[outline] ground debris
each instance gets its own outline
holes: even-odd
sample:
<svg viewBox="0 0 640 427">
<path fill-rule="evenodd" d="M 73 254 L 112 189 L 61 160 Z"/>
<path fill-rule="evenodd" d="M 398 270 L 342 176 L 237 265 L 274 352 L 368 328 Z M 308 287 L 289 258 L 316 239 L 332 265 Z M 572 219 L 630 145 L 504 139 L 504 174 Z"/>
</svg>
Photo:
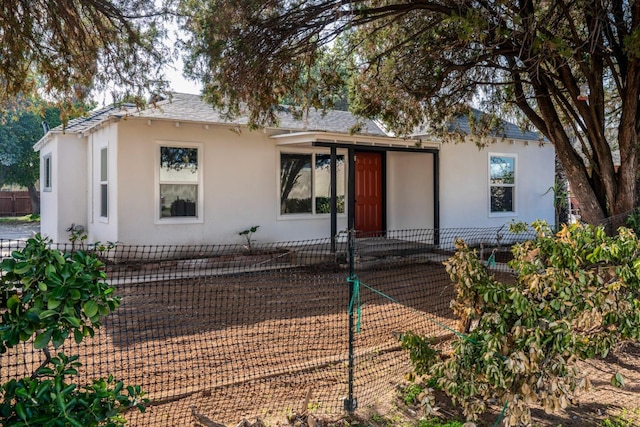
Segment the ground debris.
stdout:
<svg viewBox="0 0 640 427">
<path fill-rule="evenodd" d="M 192 415 L 199 426 L 208 427 L 226 427 L 224 424 L 218 423 L 212 420 L 204 414 L 200 413 L 194 405 L 191 405 L 190 407 Z"/>
<path fill-rule="evenodd" d="M 194 405 L 190 405 L 191 412 L 196 422 L 199 426 L 206 427 L 227 427 L 226 425 L 212 420 L 204 414 L 200 413 Z M 236 427 L 267 427 L 262 420 L 257 419 L 253 422 L 244 419 L 238 423 Z"/>
<path fill-rule="evenodd" d="M 256 419 L 253 423 L 245 419 L 244 419 L 239 423 L 238 423 L 236 427 L 266 427 L 266 426 L 263 421 L 259 420 L 261 419 Z"/>
</svg>

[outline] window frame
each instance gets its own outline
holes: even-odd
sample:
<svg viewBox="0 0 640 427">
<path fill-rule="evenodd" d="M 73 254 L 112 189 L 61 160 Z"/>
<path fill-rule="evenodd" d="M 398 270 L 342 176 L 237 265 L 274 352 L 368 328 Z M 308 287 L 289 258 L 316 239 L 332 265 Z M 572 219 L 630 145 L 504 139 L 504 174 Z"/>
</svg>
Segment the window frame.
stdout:
<svg viewBox="0 0 640 427">
<path fill-rule="evenodd" d="M 517 216 L 518 208 L 517 210 L 518 194 L 518 156 L 514 153 L 496 153 L 492 152 L 488 154 L 488 163 L 487 170 L 488 174 L 487 179 L 488 187 L 488 195 L 487 199 L 488 203 L 488 209 L 489 217 L 513 217 Z M 491 172 L 492 158 L 499 158 L 497 157 L 513 159 L 513 184 L 502 184 L 492 183 Z M 512 211 L 492 211 L 492 187 L 512 188 Z"/>
<path fill-rule="evenodd" d="M 101 146 L 99 152 L 99 205 L 99 217 L 103 222 L 109 219 L 109 187 L 108 183 L 109 171 L 109 151 L 107 146 Z"/>
<path fill-rule="evenodd" d="M 284 219 L 299 219 L 330 218 L 330 212 L 324 213 L 317 213 L 317 188 L 316 177 L 317 155 L 326 156 L 330 155 L 330 150 L 304 150 L 288 148 L 278 150 L 276 174 L 277 184 L 276 186 L 277 196 L 277 217 L 279 220 Z M 311 212 L 289 213 L 284 213 L 281 211 L 282 199 L 281 179 L 282 163 L 282 154 L 303 155 L 307 155 L 311 156 L 311 164 L 312 168 L 311 179 Z M 337 212 L 337 217 L 346 217 L 347 211 L 347 193 L 348 189 L 347 184 L 348 169 L 347 158 L 347 150 L 337 150 L 336 157 L 342 157 L 344 162 L 344 170 L 342 171 L 343 179 L 344 207 L 343 212 Z M 338 170 L 337 174 L 342 174 Z"/>
<path fill-rule="evenodd" d="M 43 162 L 42 169 L 43 173 L 42 180 L 42 191 L 47 192 L 51 192 L 53 188 L 52 181 L 52 153 L 50 152 L 43 156 Z"/>
<path fill-rule="evenodd" d="M 204 222 L 204 182 L 203 178 L 204 158 L 204 144 L 198 142 L 159 140 L 156 143 L 154 159 L 154 200 L 154 223 L 158 225 L 165 224 L 195 224 Z M 195 182 L 173 181 L 164 181 L 160 179 L 161 169 L 161 150 L 163 147 L 174 148 L 188 148 L 197 150 L 197 178 Z M 162 184 L 193 185 L 197 186 L 196 193 L 196 216 L 181 216 L 161 217 L 161 193 L 160 188 Z"/>
</svg>

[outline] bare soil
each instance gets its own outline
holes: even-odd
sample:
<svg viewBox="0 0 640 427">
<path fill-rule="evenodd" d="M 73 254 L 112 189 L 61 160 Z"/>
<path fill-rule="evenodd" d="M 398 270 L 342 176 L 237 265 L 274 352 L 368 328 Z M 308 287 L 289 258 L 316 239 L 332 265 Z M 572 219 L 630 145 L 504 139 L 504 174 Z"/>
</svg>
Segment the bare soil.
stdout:
<svg viewBox="0 0 640 427">
<path fill-rule="evenodd" d="M 544 427 L 588 427 L 592 426 L 623 427 L 640 426 L 640 346 L 628 343 L 603 360 L 594 360 L 582 362 L 582 367 L 592 380 L 593 389 L 576 397 L 572 405 L 558 413 L 548 414 L 539 407 L 534 407 L 532 411 L 533 426 Z M 291 422 L 278 425 L 301 427 L 310 426 L 343 427 L 349 425 L 361 425 L 373 427 L 405 426 L 409 424 L 417 425 L 426 416 L 419 404 L 407 404 L 401 399 L 404 395 L 402 388 L 411 384 L 406 382 L 399 386 L 396 395 L 389 402 L 364 411 L 357 412 L 354 416 L 309 418 L 308 413 L 299 413 L 289 418 Z M 463 421 L 464 417 L 459 408 L 455 406 L 447 396 L 440 392 L 436 392 L 436 404 L 440 409 L 434 419 L 439 419 L 443 424 L 447 421 Z M 502 406 L 490 403 L 488 412 L 482 415 L 477 425 L 481 427 L 503 426 Z M 610 380 L 617 371 L 625 377 L 625 385 L 621 388 L 612 386 Z"/>
<path fill-rule="evenodd" d="M 413 263 L 386 265 L 359 271 L 360 299 L 354 309 L 356 315 L 354 391 L 358 401 L 357 419 L 344 417 L 343 400 L 348 394 L 348 321 L 349 289 L 344 268 L 266 269 L 249 273 L 216 273 L 203 261 L 196 269 L 184 270 L 180 263 L 153 264 L 153 268 L 138 266 L 128 273 L 121 267 L 113 282 L 123 299 L 123 305 L 104 321 L 104 326 L 96 336 L 80 346 L 68 345 L 69 354 L 79 354 L 84 365 L 80 378 L 87 381 L 110 373 L 129 384 L 140 384 L 152 402 L 145 414 L 129 413 L 130 426 L 197 426 L 193 411 L 226 425 L 236 425 L 242 418 L 260 418 L 272 425 L 286 425 L 288 418 L 298 427 L 309 424 L 307 413 L 313 413 L 315 426 L 342 425 L 364 419 L 370 425 L 385 419 L 386 426 L 423 417 L 419 408 L 406 406 L 398 398 L 404 375 L 411 370 L 407 354 L 399 348 L 398 334 L 409 330 L 426 335 L 447 337 L 456 323 L 448 307 L 454 291 L 440 263 L 420 259 Z M 535 422 L 541 426 L 595 426 L 608 417 L 623 416 L 631 420 L 629 425 L 640 425 L 640 348 L 627 345 L 605 360 L 588 362 L 583 366 L 591 373 L 594 389 L 578 398 L 575 406 L 553 416 L 535 409 Z M 40 361 L 40 355 L 23 346 L 0 356 L 0 382 L 11 376 L 28 374 Z M 445 398 L 438 402 L 444 417 L 460 419 L 460 414 Z M 493 426 L 500 417 L 500 407 L 492 406 L 480 425 Z M 617 370 L 627 378 L 624 389 L 615 389 L 608 381 Z"/>
</svg>

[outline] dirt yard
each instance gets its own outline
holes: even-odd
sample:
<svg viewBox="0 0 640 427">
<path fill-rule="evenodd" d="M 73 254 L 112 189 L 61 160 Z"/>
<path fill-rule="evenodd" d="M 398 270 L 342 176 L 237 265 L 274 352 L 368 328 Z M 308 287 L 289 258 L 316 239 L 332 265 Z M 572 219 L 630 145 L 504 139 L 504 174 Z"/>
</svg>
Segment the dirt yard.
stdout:
<svg viewBox="0 0 640 427">
<path fill-rule="evenodd" d="M 402 417 L 417 420 L 422 416 L 417 408 L 404 408 L 397 400 L 398 389 L 410 368 L 407 354 L 399 348 L 398 335 L 409 330 L 426 335 L 446 336 L 451 333 L 442 327 L 456 324 L 447 306 L 454 292 L 441 264 L 426 258 L 414 257 L 408 262 L 381 263 L 377 267 L 359 271 L 359 299 L 350 304 L 347 272 L 341 268 L 279 268 L 241 273 L 220 273 L 211 261 L 203 260 L 196 268 L 175 263 L 159 263 L 148 269 L 138 266 L 130 272 L 121 268 L 113 282 L 123 299 L 121 307 L 104 321 L 104 326 L 94 338 L 80 346 L 70 345 L 67 349 L 84 363 L 81 380 L 112 374 L 130 384 L 141 384 L 152 403 L 145 414 L 129 413 L 130 426 L 196 426 L 193 410 L 217 422 L 235 426 L 243 418 L 260 418 L 272 425 L 286 425 L 286 419 L 310 412 L 314 414 L 317 426 L 344 424 L 344 398 L 348 396 L 349 358 L 348 330 L 350 305 L 354 313 L 354 395 L 358 401 L 357 415 L 366 420 L 374 413 L 393 421 Z M 594 390 L 580 397 L 577 405 L 553 417 L 536 410 L 535 419 L 539 426 L 596 426 L 601 420 L 614 415 L 635 416 L 640 405 L 640 352 L 637 347 L 626 347 L 604 361 L 590 362 L 585 365 L 592 374 Z M 17 374 L 27 374 L 40 360 L 40 356 L 22 347 L 0 356 L 0 381 Z M 627 377 L 626 388 L 619 390 L 611 387 L 608 380 L 618 369 Z M 494 426 L 501 408 L 497 407 L 483 418 L 483 426 Z M 441 400 L 442 414 L 453 417 L 457 410 Z M 640 425 L 640 418 L 633 418 L 632 425 Z"/>
<path fill-rule="evenodd" d="M 104 319 L 104 325 L 94 338 L 79 345 L 65 344 L 69 354 L 78 354 L 84 365 L 80 373 L 83 381 L 111 374 L 129 384 L 141 384 L 152 404 L 145 414 L 129 413 L 130 425 L 163 427 L 183 424 L 192 419 L 191 406 L 217 422 L 235 425 L 242 418 L 259 417 L 273 424 L 291 414 L 310 410 L 319 415 L 342 414 L 349 391 L 349 285 L 344 268 L 280 268 L 240 273 L 219 273 L 218 266 L 204 260 L 195 268 L 191 263 L 157 263 L 151 270 L 138 265 L 130 272 L 120 270 L 112 281 L 123 302 L 116 312 Z M 395 263 L 361 272 L 359 299 L 352 304 L 355 318 L 353 373 L 354 394 L 361 409 L 367 410 L 392 399 L 396 385 L 410 368 L 406 354 L 399 348 L 398 335 L 407 330 L 434 335 L 449 334 L 435 324 L 453 324 L 447 306 L 453 291 L 440 265 L 427 262 L 404 264 Z M 41 355 L 21 346 L 0 357 L 0 380 L 16 375 L 27 375 L 41 362 Z"/>
<path fill-rule="evenodd" d="M 636 344 L 627 344 L 603 360 L 593 360 L 580 364 L 592 380 L 592 389 L 588 392 L 579 395 L 571 406 L 564 410 L 554 414 L 547 414 L 539 407 L 533 409 L 533 426 L 542 427 L 631 427 L 640 426 L 640 346 Z M 344 427 L 348 425 L 366 425 L 372 427 L 382 427 L 416 425 L 425 415 L 418 404 L 406 405 L 402 400 L 402 392 L 399 390 L 388 402 L 363 411 L 358 411 L 354 417 L 323 417 L 314 419 L 313 424 L 317 427 Z M 436 403 L 440 408 L 438 417 L 444 422 L 448 420 L 464 420 L 462 413 L 444 394 L 436 392 Z M 501 405 L 492 404 L 478 423 L 478 427 L 493 427 L 502 426 L 500 413 L 502 409 Z M 308 416 L 303 412 L 291 418 L 291 422 L 278 425 L 285 426 L 305 427 L 309 425 Z M 625 385 L 622 389 L 611 386 L 610 379 L 617 372 L 621 372 L 625 379 Z M 405 382 L 400 388 L 409 384 Z"/>
</svg>

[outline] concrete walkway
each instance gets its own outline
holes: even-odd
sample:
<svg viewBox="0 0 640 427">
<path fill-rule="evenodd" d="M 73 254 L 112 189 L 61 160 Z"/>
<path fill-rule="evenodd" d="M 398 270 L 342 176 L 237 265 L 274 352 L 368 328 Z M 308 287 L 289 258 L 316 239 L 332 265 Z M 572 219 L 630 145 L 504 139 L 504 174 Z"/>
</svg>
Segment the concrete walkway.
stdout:
<svg viewBox="0 0 640 427">
<path fill-rule="evenodd" d="M 0 223 L 0 240 L 26 240 L 34 235 L 40 231 L 40 225 L 37 221 L 33 223 Z"/>
</svg>

